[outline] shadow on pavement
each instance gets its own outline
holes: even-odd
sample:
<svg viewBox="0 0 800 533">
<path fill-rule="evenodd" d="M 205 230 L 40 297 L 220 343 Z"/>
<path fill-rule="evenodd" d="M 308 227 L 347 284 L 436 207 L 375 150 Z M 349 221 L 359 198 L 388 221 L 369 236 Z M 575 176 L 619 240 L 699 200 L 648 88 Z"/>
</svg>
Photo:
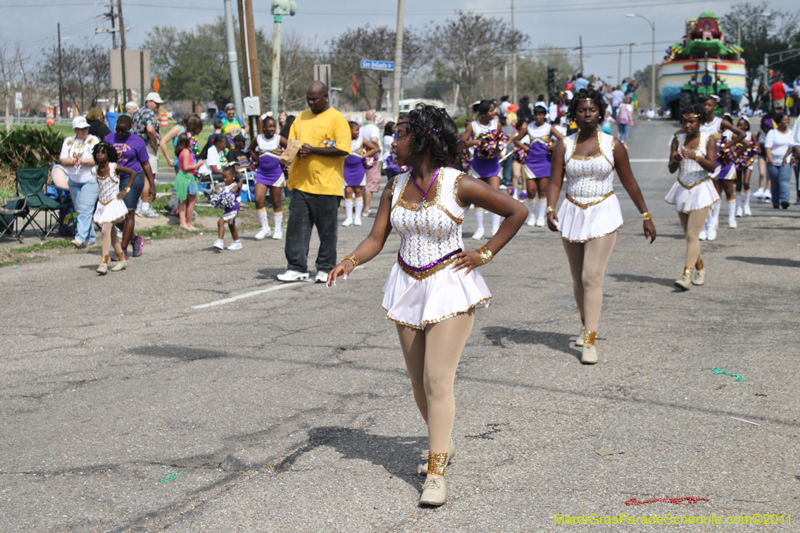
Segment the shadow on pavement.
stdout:
<svg viewBox="0 0 800 533">
<path fill-rule="evenodd" d="M 730 256 L 725 258 L 727 260 L 739 261 L 753 264 L 771 266 L 778 266 L 791 267 L 795 268 L 800 267 L 800 261 L 781 258 L 744 257 L 738 256 Z"/>
<path fill-rule="evenodd" d="M 286 270 L 286 268 L 266 268 L 258 270 L 258 273 L 255 277 L 255 279 L 275 280 L 277 275 L 284 273 Z"/>
<path fill-rule="evenodd" d="M 624 274 L 608 274 L 618 282 L 641 283 L 652 283 L 674 288 L 673 280 L 664 278 L 658 278 L 647 276 Z"/>
<path fill-rule="evenodd" d="M 129 349 L 127 353 L 144 356 L 170 358 L 188 361 L 215 358 L 221 358 L 230 357 L 230 354 L 225 352 L 195 348 L 190 348 L 181 346 L 164 345 L 160 346 L 154 346 L 140 347 Z"/>
<path fill-rule="evenodd" d="M 360 459 L 382 467 L 390 474 L 419 489 L 421 478 L 416 473 L 418 465 L 422 463 L 421 452 L 426 449 L 425 437 L 412 437 L 373 435 L 362 430 L 337 426 L 326 426 L 309 430 L 309 442 L 281 461 L 274 469 L 279 473 L 288 470 L 304 454 L 322 445 L 331 447 L 341 454 L 343 459 Z"/>
<path fill-rule="evenodd" d="M 568 334 L 549 332 L 493 326 L 481 329 L 484 335 L 494 346 L 501 347 L 505 347 L 504 340 L 510 341 L 516 344 L 543 345 L 554 350 L 559 351 L 580 359 L 580 352 L 570 348 L 574 337 Z"/>
</svg>

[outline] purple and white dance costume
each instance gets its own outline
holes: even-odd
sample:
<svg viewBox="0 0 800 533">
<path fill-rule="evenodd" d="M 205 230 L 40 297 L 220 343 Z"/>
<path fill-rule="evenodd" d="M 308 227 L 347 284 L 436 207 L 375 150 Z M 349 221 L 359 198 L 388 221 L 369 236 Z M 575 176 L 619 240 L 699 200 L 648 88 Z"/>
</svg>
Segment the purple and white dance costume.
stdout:
<svg viewBox="0 0 800 533">
<path fill-rule="evenodd" d="M 283 187 L 285 184 L 285 177 L 280 162 L 281 149 L 280 142 L 280 135 L 276 133 L 272 138 L 268 139 L 262 134 L 257 135 L 256 151 L 258 158 L 258 167 L 255 179 L 257 183 L 272 187 Z"/>
<path fill-rule="evenodd" d="M 363 146 L 362 138 L 359 137 L 351 141 L 351 154 L 346 157 L 344 163 L 344 179 L 345 185 L 350 187 L 366 185 L 366 171 L 363 164 L 363 156 L 366 151 Z"/>
<path fill-rule="evenodd" d="M 91 169 L 91 173 L 97 180 L 99 190 L 98 203 L 93 217 L 93 221 L 98 224 L 102 225 L 106 223 L 114 223 L 123 219 L 127 213 L 127 208 L 123 200 L 116 198 L 120 192 L 119 187 L 120 179 L 116 172 L 117 163 L 109 163 L 109 175 L 105 177 L 101 177 L 97 175 L 97 167 L 95 166 Z"/>
<path fill-rule="evenodd" d="M 714 138 L 717 144 L 717 161 L 715 170 L 711 175 L 712 179 L 729 180 L 735 179 L 736 175 L 735 167 L 732 162 L 722 163 L 720 156 L 720 148 L 723 141 L 722 120 L 719 116 L 715 116 L 711 122 L 701 124 L 698 132 L 708 134 Z M 712 240 L 716 238 L 716 229 L 718 228 L 721 203 L 721 198 L 712 206 L 700 235 L 700 240 L 705 240 L 710 235 Z M 730 199 L 728 208 L 730 213 L 734 213 L 734 225 L 735 223 L 735 199 Z"/>
<path fill-rule="evenodd" d="M 564 138 L 565 153 L 564 174 L 567 180 L 566 198 L 562 203 L 557 213 L 558 226 L 563 238 L 573 243 L 582 243 L 614 233 L 622 226 L 623 220 L 620 205 L 613 189 L 613 183 L 615 172 L 613 151 L 615 142 L 615 138 L 598 130 L 597 134 L 600 151 L 596 156 L 575 156 L 577 132 Z"/>
<path fill-rule="evenodd" d="M 240 208 L 240 197 L 237 193 L 235 196 L 236 199 L 234 205 L 225 209 L 223 214 L 221 218 L 225 221 L 230 223 L 231 225 L 235 225 L 235 219 L 239 212 Z M 235 182 L 223 187 L 224 191 L 232 192 L 233 188 L 237 186 Z"/>
<path fill-rule="evenodd" d="M 550 133 L 551 125 L 546 123 L 541 126 L 537 127 L 532 123 L 528 123 L 528 135 L 530 139 L 528 152 L 523 169 L 525 178 L 529 179 L 550 178 L 551 164 L 547 157 L 548 144 L 550 140 Z M 535 195 L 528 198 L 529 217 L 528 226 L 545 227 L 545 213 L 547 202 L 546 197 L 537 199 Z"/>
<path fill-rule="evenodd" d="M 680 163 L 677 179 L 665 197 L 666 202 L 675 206 L 678 212 L 687 213 L 709 207 L 716 203 L 720 198 L 711 180 L 711 175 L 707 170 L 703 169 L 695 159 L 683 158 Z M 710 134 L 700 132 L 699 144 L 697 150 L 703 157 L 707 157 L 707 142 Z M 686 133 L 681 133 L 676 136 L 678 140 L 678 153 L 685 145 Z"/>
<path fill-rule="evenodd" d="M 439 171 L 434 198 L 419 204 L 411 204 L 403 199 L 403 194 L 411 179 L 410 172 L 397 176 L 394 183 L 390 216 L 391 226 L 402 236 L 397 262 L 393 267 L 383 288 L 384 296 L 382 306 L 387 312 L 387 318 L 400 324 L 417 329 L 424 329 L 426 326 L 469 311 L 488 307 L 492 296 L 483 278 L 475 269 L 465 275 L 463 270 L 455 272 L 451 267 L 456 254 L 463 250 L 462 231 L 463 217 L 469 207 L 458 201 L 458 183 L 464 175 L 459 169 L 444 168 Z"/>
<path fill-rule="evenodd" d="M 484 159 L 479 157 L 477 147 L 470 147 L 470 153 L 471 157 L 469 173 L 473 178 L 484 179 L 500 176 L 502 171 L 501 164 L 499 156 L 491 159 Z M 493 118 L 491 122 L 485 126 L 478 121 L 472 121 L 472 138 L 476 139 L 479 135 L 499 129 L 499 119 Z"/>
</svg>

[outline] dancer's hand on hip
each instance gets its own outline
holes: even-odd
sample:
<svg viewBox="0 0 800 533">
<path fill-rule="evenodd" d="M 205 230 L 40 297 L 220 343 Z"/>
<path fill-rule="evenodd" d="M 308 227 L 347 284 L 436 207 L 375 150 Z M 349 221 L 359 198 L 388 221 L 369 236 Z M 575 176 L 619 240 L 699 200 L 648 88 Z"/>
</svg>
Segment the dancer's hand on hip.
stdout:
<svg viewBox="0 0 800 533">
<path fill-rule="evenodd" d="M 464 273 L 465 276 L 472 270 L 484 264 L 479 252 L 472 250 L 474 251 L 465 251 L 455 255 L 457 259 L 453 264 L 453 269 L 457 271 L 465 268 L 467 269 Z"/>
</svg>

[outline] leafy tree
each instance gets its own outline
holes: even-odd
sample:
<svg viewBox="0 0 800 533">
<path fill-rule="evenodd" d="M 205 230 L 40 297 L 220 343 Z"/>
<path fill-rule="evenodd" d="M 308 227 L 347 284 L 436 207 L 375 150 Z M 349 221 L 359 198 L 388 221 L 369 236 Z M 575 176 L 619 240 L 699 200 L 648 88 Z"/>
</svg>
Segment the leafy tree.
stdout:
<svg viewBox="0 0 800 533">
<path fill-rule="evenodd" d="M 499 18 L 488 18 L 476 13 L 459 11 L 457 19 L 435 25 L 429 33 L 429 44 L 427 52 L 434 57 L 433 69 L 436 74 L 457 84 L 460 89 L 462 100 L 466 105 L 478 99 L 478 84 L 488 75 L 501 58 L 510 53 L 514 44 L 518 49 L 528 41 L 528 37 L 518 31 L 512 32 L 508 23 Z"/>
<path fill-rule="evenodd" d="M 110 64 L 108 52 L 105 48 L 98 45 L 90 46 L 87 42 L 81 47 L 69 44 L 62 46 L 61 63 L 62 83 L 65 105 L 74 104 L 82 114 L 89 109 L 96 106 L 97 100 L 110 94 Z M 57 45 L 44 52 L 44 57 L 39 63 L 38 82 L 57 95 L 59 90 L 59 55 Z"/>
<path fill-rule="evenodd" d="M 763 59 L 765 53 L 772 53 L 793 48 L 792 42 L 800 45 L 800 35 L 797 28 L 800 21 L 800 13 L 791 13 L 773 9 L 767 1 L 756 5 L 748 3 L 734 5 L 729 13 L 720 18 L 721 28 L 728 42 L 735 42 L 737 38 L 737 30 L 741 24 L 741 44 L 744 49 L 741 57 L 746 63 L 746 88 L 749 101 L 754 103 L 753 92 L 754 81 L 763 74 Z M 778 69 L 783 69 L 792 65 L 788 62 L 781 65 Z M 763 17 L 763 13 L 771 14 Z"/>
<path fill-rule="evenodd" d="M 345 94 L 349 93 L 353 75 L 357 75 L 359 82 L 358 97 L 363 100 L 368 108 L 377 108 L 383 100 L 385 91 L 382 87 L 382 78 L 391 74 L 383 71 L 360 69 L 361 59 L 369 59 L 385 61 L 392 61 L 394 57 L 396 34 L 395 30 L 386 26 L 373 28 L 368 24 L 362 27 L 346 30 L 338 37 L 330 41 L 330 59 L 333 78 L 337 84 L 345 88 Z M 402 65 L 403 75 L 408 75 L 426 63 L 429 51 L 425 50 L 423 37 L 417 32 L 406 27 L 403 32 L 403 58 Z"/>
<path fill-rule="evenodd" d="M 578 63 L 574 58 L 570 58 L 566 50 L 545 46 L 540 46 L 528 57 L 518 57 L 517 64 L 517 72 L 518 88 L 521 93 L 528 93 L 532 95 L 547 94 L 547 67 L 556 68 L 556 91 L 563 89 L 563 81 L 569 74 L 578 70 Z"/>
</svg>

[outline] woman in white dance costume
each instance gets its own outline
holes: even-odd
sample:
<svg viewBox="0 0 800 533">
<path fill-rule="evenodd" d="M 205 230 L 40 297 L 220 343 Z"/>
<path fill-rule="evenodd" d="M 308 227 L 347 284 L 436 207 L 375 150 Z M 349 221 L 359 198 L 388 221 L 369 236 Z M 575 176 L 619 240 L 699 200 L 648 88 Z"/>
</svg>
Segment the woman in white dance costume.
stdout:
<svg viewBox="0 0 800 533">
<path fill-rule="evenodd" d="M 420 104 L 398 126 L 393 148 L 397 163 L 413 169 L 390 180 L 382 194 L 376 219 L 368 237 L 328 274 L 328 287 L 333 286 L 340 277 L 346 279 L 356 266 L 372 259 L 381 251 L 392 229 L 400 233 L 401 241 L 397 259 L 384 286 L 383 306 L 387 311 L 387 318 L 395 322 L 417 406 L 428 427 L 429 451 L 426 478 L 419 504 L 438 506 L 446 501 L 445 467 L 456 452 L 451 437 L 455 414 L 454 382 L 457 365 L 472 328 L 475 310 L 488 307 L 491 295 L 477 268 L 489 262 L 513 237 L 525 221 L 528 211 L 519 202 L 455 168 L 460 146 L 457 127 L 444 110 Z M 506 217 L 495 235 L 478 250 L 465 251 L 462 236 L 462 218 L 471 204 Z"/>
<path fill-rule="evenodd" d="M 686 239 L 685 265 L 681 277 L 674 282 L 675 286 L 685 291 L 690 289 L 690 283 L 700 286 L 705 283 L 705 269 L 700 253 L 699 235 L 710 208 L 721 198 L 711 180 L 711 176 L 716 167 L 716 141 L 712 135 L 699 131 L 705 116 L 703 105 L 695 104 L 682 113 L 683 132 L 676 135 L 672 142 L 668 166 L 670 173 L 678 172 L 678 177 L 665 198 L 666 202 L 675 205 Z M 696 278 L 692 279 L 694 269 Z"/>
<path fill-rule="evenodd" d="M 553 147 L 552 137 L 560 141 L 565 137 L 551 124 L 546 122 L 547 110 L 542 106 L 535 106 L 533 114 L 535 120 L 520 127 L 519 136 L 529 138 L 528 146 L 515 140 L 515 143 L 520 150 L 524 151 L 526 155 L 523 168 L 530 213 L 527 225 L 532 226 L 545 227 L 545 211 L 547 203 L 546 192 L 548 187 L 551 169 L 551 163 L 548 157 L 548 153 Z"/>
<path fill-rule="evenodd" d="M 481 100 L 472 105 L 472 111 L 479 118 L 467 124 L 464 132 L 461 137 L 465 147 L 469 149 L 470 157 L 469 175 L 482 180 L 490 185 L 493 189 L 499 190 L 500 185 L 501 163 L 499 157 L 486 158 L 480 157 L 480 149 L 485 140 L 481 137 L 503 130 L 496 116 L 495 104 L 488 100 Z M 478 240 L 483 238 L 485 233 L 483 218 L 483 210 L 476 205 L 474 211 L 477 224 L 477 230 L 471 238 Z M 500 215 L 493 213 L 492 218 L 492 235 L 495 234 L 500 225 L 501 219 Z"/>
<path fill-rule="evenodd" d="M 547 194 L 548 204 L 546 210 L 548 227 L 553 231 L 560 231 L 573 279 L 573 291 L 583 325 L 575 344 L 582 347 L 581 363 L 594 365 L 598 360 L 595 342 L 602 302 L 602 285 L 605 269 L 616 240 L 617 231 L 623 224 L 621 209 L 612 187 L 615 171 L 628 194 L 642 216 L 644 233 L 652 243 L 656 236 L 656 230 L 630 166 L 626 149 L 611 136 L 598 130 L 598 125 L 604 116 L 607 105 L 601 93 L 591 89 L 582 89 L 569 104 L 568 118 L 575 121 L 579 131 L 558 142 L 553 150 L 551 176 Z M 566 199 L 556 213 L 556 205 L 562 186 L 562 177 L 566 177 L 567 187 Z"/>
</svg>

